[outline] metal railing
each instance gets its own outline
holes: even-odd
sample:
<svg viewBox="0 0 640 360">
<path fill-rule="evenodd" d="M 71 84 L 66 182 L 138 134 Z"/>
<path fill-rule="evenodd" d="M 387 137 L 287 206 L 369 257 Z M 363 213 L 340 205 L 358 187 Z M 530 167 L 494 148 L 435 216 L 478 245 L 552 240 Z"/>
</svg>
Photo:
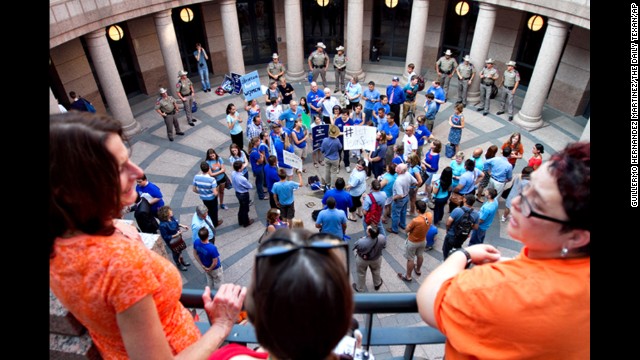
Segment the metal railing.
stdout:
<svg viewBox="0 0 640 360">
<path fill-rule="evenodd" d="M 404 359 L 412 359 L 416 345 L 431 344 L 441 344 L 445 342 L 445 336 L 438 330 L 427 325 L 406 327 L 373 327 L 373 315 L 380 313 L 418 313 L 415 293 L 360 293 L 354 294 L 355 308 L 354 314 L 365 314 L 365 325 L 360 329 L 363 335 L 363 345 L 368 351 L 371 346 L 405 345 Z M 252 326 L 242 325 L 236 325 L 227 339 L 228 342 L 249 343 L 258 343 Z M 180 301 L 187 308 L 203 308 L 202 295 L 202 289 L 183 289 Z M 198 325 L 202 331 L 209 327 L 207 323 L 199 323 Z"/>
</svg>

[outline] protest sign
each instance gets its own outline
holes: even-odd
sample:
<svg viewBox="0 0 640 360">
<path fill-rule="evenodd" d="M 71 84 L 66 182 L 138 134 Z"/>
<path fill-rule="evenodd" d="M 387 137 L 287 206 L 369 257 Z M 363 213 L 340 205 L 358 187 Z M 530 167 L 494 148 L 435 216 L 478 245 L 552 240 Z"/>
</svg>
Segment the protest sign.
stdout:
<svg viewBox="0 0 640 360">
<path fill-rule="evenodd" d="M 240 94 L 242 90 L 242 83 L 240 79 L 241 79 L 242 75 L 231 72 L 230 75 L 233 80 L 233 94 L 236 95 Z"/>
<path fill-rule="evenodd" d="M 344 135 L 344 150 L 356 150 L 363 149 L 371 151 L 375 151 L 376 128 L 371 126 L 345 126 L 343 131 Z"/>
<path fill-rule="evenodd" d="M 284 163 L 294 168 L 301 169 L 302 169 L 302 162 L 301 158 L 294 153 L 285 150 L 284 152 L 283 150 Z"/>
<path fill-rule="evenodd" d="M 319 149 L 321 145 L 323 139 L 327 137 L 328 135 L 329 126 L 328 124 L 324 124 L 322 125 L 317 125 L 311 129 L 313 142 L 313 149 L 314 151 Z"/>
<path fill-rule="evenodd" d="M 254 71 L 245 75 L 240 78 L 242 83 L 243 92 L 246 102 L 251 100 L 259 97 L 262 95 L 260 89 L 261 84 L 260 83 L 258 71 Z"/>
</svg>

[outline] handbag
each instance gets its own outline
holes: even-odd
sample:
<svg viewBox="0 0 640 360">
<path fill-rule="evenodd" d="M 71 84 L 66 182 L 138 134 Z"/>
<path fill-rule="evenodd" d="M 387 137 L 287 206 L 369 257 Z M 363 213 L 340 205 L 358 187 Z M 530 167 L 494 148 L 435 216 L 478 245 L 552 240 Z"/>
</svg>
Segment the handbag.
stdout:
<svg viewBox="0 0 640 360">
<path fill-rule="evenodd" d="M 194 100 L 192 103 L 191 112 L 194 113 L 198 111 L 198 105 L 196 101 Z"/>
<path fill-rule="evenodd" d="M 169 245 L 172 251 L 176 253 L 180 253 L 182 251 L 187 247 L 185 242 L 182 237 L 182 235 L 180 235 L 180 236 L 171 240 Z"/>
<path fill-rule="evenodd" d="M 498 94 L 498 87 L 494 84 L 496 83 L 492 83 L 491 86 L 491 90 L 490 99 L 495 99 L 495 98 Z"/>
<path fill-rule="evenodd" d="M 449 158 L 453 158 L 455 155 L 455 148 L 452 144 L 448 143 L 445 146 L 445 156 Z"/>
<path fill-rule="evenodd" d="M 456 192 L 452 192 L 449 199 L 450 202 L 458 206 L 461 206 L 464 201 L 464 196 Z"/>
</svg>

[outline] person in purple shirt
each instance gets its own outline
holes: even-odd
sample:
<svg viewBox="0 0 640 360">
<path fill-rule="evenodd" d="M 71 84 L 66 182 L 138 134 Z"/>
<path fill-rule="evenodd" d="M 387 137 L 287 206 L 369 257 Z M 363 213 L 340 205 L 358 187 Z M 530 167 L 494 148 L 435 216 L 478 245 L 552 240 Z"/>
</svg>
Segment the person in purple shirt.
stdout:
<svg viewBox="0 0 640 360">
<path fill-rule="evenodd" d="M 403 88 L 398 84 L 399 78 L 395 75 L 392 79 L 392 83 L 388 86 L 386 90 L 386 94 L 389 100 L 390 112 L 394 113 L 394 121 L 399 127 L 400 121 L 399 117 L 401 105 L 405 102 L 405 94 Z"/>
</svg>

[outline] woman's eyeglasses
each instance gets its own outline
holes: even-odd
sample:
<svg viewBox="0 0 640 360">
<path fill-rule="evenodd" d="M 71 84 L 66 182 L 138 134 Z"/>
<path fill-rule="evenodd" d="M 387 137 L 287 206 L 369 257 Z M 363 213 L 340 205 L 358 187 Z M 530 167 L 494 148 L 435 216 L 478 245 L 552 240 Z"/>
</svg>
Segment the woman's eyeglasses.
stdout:
<svg viewBox="0 0 640 360">
<path fill-rule="evenodd" d="M 534 217 L 545 220 L 557 223 L 566 225 L 570 225 L 572 223 L 567 220 L 562 220 L 544 215 L 534 211 L 530 203 L 524 193 L 526 191 L 531 187 L 530 183 L 526 183 L 521 189 L 518 196 L 521 196 L 520 208 L 522 215 L 528 218 L 530 217 Z"/>
</svg>

